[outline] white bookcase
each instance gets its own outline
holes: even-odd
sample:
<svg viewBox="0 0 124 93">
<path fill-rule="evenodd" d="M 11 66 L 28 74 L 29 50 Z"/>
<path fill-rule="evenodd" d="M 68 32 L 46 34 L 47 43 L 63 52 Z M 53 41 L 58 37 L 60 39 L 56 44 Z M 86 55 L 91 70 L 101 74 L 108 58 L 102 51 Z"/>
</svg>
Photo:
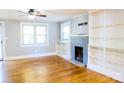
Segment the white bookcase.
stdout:
<svg viewBox="0 0 124 93">
<path fill-rule="evenodd" d="M 124 82 L 124 46 L 124 10 L 108 9 L 106 10 L 101 10 L 97 12 L 91 13 L 89 18 L 90 22 L 89 29 L 89 62 L 88 67 L 91 69 L 96 70 L 96 71 L 104 74 L 115 79 L 119 80 Z"/>
<path fill-rule="evenodd" d="M 66 59 L 71 59 L 71 43 L 66 41 L 58 41 L 56 44 L 56 51 L 57 55 Z"/>
</svg>

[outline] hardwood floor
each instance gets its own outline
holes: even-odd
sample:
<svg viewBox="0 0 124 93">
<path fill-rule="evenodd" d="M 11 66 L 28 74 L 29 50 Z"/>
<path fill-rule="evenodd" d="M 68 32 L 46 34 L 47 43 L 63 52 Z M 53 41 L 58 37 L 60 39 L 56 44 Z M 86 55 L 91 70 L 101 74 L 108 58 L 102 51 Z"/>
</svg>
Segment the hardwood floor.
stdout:
<svg viewBox="0 0 124 93">
<path fill-rule="evenodd" d="M 3 80 L 0 81 L 5 82 L 21 83 L 26 82 L 28 83 L 33 82 L 37 83 L 43 82 L 62 83 L 67 82 L 74 83 L 78 83 L 82 82 L 87 83 L 94 83 L 92 82 L 99 83 L 106 82 L 110 83 L 119 82 L 119 81 L 113 79 L 96 72 L 84 67 L 80 67 L 76 66 L 57 56 L 47 56 L 45 57 L 33 58 L 17 60 L 9 61 L 3 63 L 1 67 L 2 67 L 2 76 Z"/>
</svg>

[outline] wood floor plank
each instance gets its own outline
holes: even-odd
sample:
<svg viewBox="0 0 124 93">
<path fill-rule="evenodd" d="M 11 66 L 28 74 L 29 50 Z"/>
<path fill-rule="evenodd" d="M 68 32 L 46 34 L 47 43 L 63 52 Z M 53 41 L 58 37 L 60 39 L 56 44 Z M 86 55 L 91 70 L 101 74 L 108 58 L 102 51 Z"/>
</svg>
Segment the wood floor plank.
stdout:
<svg viewBox="0 0 124 93">
<path fill-rule="evenodd" d="M 3 82 L 23 83 L 44 83 L 42 82 L 49 83 L 108 83 L 118 83 L 120 82 L 111 78 L 96 72 L 84 67 L 79 67 L 73 64 L 72 64 L 66 60 L 62 58 L 55 55 L 52 56 L 49 56 L 34 58 L 23 59 L 17 60 L 8 61 L 4 62 L 2 66 L 3 70 L 3 78 L 4 78 Z"/>
</svg>

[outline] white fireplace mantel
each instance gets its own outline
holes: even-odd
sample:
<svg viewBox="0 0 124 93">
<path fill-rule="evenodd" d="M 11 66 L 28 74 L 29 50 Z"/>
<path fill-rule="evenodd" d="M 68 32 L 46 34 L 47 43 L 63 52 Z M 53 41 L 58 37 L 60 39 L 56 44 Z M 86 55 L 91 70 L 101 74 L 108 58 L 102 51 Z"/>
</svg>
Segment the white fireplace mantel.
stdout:
<svg viewBox="0 0 124 93">
<path fill-rule="evenodd" d="M 70 35 L 70 37 L 88 37 L 88 35 Z"/>
</svg>

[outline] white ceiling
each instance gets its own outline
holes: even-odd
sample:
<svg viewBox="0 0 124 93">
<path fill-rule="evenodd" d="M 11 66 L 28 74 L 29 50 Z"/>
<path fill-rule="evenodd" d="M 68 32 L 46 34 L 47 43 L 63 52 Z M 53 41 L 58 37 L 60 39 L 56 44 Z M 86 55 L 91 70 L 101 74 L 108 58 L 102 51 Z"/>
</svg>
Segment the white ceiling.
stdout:
<svg viewBox="0 0 124 93">
<path fill-rule="evenodd" d="M 38 9 L 41 13 L 47 15 L 47 17 L 45 18 L 41 17 L 37 17 L 35 20 L 35 21 L 40 22 L 60 22 L 65 20 L 74 16 L 79 15 L 85 12 L 86 12 L 86 10 L 80 9 L 45 9 L 43 10 L 39 9 L 41 10 Z M 12 9 L 14 10 L 10 9 L 0 9 L 0 19 L 6 20 L 10 20 L 25 21 L 32 21 L 32 20 L 28 18 L 26 14 L 24 16 L 24 13 L 20 13 L 18 12 L 19 10 Z M 25 11 L 24 9 L 23 11 Z"/>
</svg>

